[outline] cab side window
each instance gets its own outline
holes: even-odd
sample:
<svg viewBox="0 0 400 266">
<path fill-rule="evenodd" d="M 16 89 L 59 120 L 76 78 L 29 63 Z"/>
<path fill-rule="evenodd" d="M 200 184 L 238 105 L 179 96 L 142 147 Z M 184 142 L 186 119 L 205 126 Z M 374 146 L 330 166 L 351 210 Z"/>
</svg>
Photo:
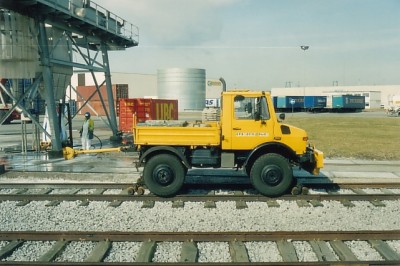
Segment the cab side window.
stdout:
<svg viewBox="0 0 400 266">
<path fill-rule="evenodd" d="M 234 102 L 235 108 L 235 117 L 236 119 L 245 120 L 252 120 L 254 119 L 256 104 L 255 106 L 256 100 L 258 98 L 250 97 L 243 97 L 239 99 L 235 99 L 235 104 Z"/>
</svg>

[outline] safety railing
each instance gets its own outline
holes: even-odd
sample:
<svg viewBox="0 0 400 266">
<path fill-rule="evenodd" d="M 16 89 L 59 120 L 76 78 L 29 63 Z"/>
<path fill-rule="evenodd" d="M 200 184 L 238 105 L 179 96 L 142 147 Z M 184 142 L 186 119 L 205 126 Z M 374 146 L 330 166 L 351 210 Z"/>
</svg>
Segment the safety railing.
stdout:
<svg viewBox="0 0 400 266">
<path fill-rule="evenodd" d="M 139 28 L 122 18 L 99 5 L 92 1 L 88 0 L 39 0 L 37 1 L 52 7 L 63 12 L 73 16 L 93 25 L 126 39 L 130 39 L 136 43 L 140 42 L 139 41 Z"/>
</svg>

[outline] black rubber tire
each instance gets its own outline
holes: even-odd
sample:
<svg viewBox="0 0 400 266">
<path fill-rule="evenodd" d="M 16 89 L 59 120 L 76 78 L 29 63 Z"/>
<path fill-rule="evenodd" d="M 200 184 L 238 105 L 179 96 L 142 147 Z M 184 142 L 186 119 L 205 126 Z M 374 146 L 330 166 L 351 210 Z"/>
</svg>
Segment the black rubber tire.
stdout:
<svg viewBox="0 0 400 266">
<path fill-rule="evenodd" d="M 181 188 L 183 186 L 185 175 L 184 167 L 180 160 L 176 157 L 172 155 L 166 154 L 161 154 L 153 157 L 149 159 L 146 163 L 144 167 L 144 182 L 147 187 L 153 194 L 164 197 L 174 196 Z"/>
<path fill-rule="evenodd" d="M 250 172 L 250 180 L 254 188 L 258 190 L 262 194 L 266 196 L 273 197 L 280 196 L 284 194 L 292 187 L 293 183 L 293 174 L 292 169 L 288 161 L 282 155 L 270 153 L 262 156 L 257 159 L 253 165 Z"/>
</svg>

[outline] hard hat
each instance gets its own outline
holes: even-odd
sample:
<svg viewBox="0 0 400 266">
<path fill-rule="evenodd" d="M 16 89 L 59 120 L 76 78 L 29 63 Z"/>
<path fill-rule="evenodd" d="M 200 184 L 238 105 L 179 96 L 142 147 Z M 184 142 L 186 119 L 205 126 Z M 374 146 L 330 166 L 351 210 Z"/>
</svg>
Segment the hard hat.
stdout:
<svg viewBox="0 0 400 266">
<path fill-rule="evenodd" d="M 85 114 L 85 118 L 86 117 L 90 118 L 90 112 L 86 112 Z"/>
</svg>

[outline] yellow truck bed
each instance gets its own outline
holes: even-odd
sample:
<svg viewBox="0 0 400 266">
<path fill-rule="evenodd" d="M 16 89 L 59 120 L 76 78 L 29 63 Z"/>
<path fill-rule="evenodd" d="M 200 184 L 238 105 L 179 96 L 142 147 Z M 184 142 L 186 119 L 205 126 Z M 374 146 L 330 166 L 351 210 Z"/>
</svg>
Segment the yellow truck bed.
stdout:
<svg viewBox="0 0 400 266">
<path fill-rule="evenodd" d="M 145 123 L 141 123 L 134 126 L 134 141 L 135 145 L 153 145 L 188 146 L 216 146 L 220 145 L 220 137 L 221 129 L 218 123 L 212 122 L 204 124 L 200 123 L 191 123 L 175 121 L 148 121 Z"/>
</svg>

